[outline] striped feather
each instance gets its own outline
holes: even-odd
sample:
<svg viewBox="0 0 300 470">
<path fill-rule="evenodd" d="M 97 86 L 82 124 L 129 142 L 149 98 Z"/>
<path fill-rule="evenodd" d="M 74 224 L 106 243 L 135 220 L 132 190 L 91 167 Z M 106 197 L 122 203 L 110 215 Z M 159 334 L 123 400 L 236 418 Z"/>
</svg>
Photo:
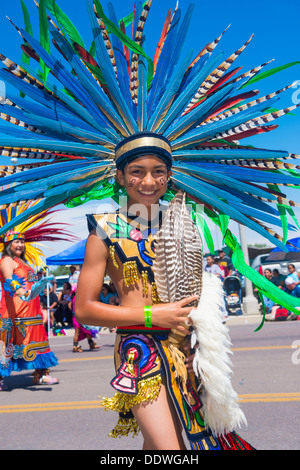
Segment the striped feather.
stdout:
<svg viewBox="0 0 300 470">
<path fill-rule="evenodd" d="M 279 90 L 256 99 L 240 106 L 237 106 L 223 113 L 221 113 L 214 117 L 207 120 L 203 123 L 200 125 L 210 124 L 210 123 L 225 119 L 240 112 L 250 108 L 256 105 L 256 104 L 265 102 L 277 96 L 290 88 L 294 86 L 294 84 L 291 84 L 291 85 L 284 87 Z"/>
<path fill-rule="evenodd" d="M 96 8 L 95 3 L 93 3 L 94 11 L 96 18 L 102 34 L 103 38 L 107 51 L 107 53 L 112 64 L 113 68 L 115 72 L 116 79 L 118 78 L 117 75 L 117 70 L 115 58 L 114 53 L 108 33 L 104 23 L 99 16 Z"/>
<path fill-rule="evenodd" d="M 139 89 L 138 81 L 138 62 L 139 56 L 134 52 L 131 59 L 130 76 L 130 86 L 131 96 L 134 103 L 137 104 L 138 100 L 138 87 Z M 146 20 L 153 0 L 148 0 L 144 6 L 138 22 L 135 35 L 134 40 L 139 46 L 141 43 L 143 32 Z"/>
<path fill-rule="evenodd" d="M 207 94 L 209 90 L 213 87 L 227 70 L 249 44 L 254 36 L 252 34 L 246 43 L 218 66 L 206 79 L 197 91 L 197 92 L 193 98 L 190 102 L 185 110 L 185 112 L 197 101 L 203 96 Z"/>
<path fill-rule="evenodd" d="M 277 111 L 269 113 L 254 119 L 250 120 L 239 126 L 233 128 L 228 131 L 218 134 L 214 137 L 219 138 L 223 138 L 230 137 L 233 135 L 237 135 L 242 132 L 252 129 L 255 127 L 264 125 L 292 111 L 300 106 L 299 104 Z"/>
<path fill-rule="evenodd" d="M 229 29 L 230 25 L 229 24 L 225 30 L 224 30 L 220 36 L 213 41 L 207 44 L 200 52 L 187 69 L 187 73 L 189 73 L 191 69 L 198 61 L 198 60 L 206 54 L 208 54 L 210 55 L 214 50 L 218 44 L 225 32 Z"/>
</svg>

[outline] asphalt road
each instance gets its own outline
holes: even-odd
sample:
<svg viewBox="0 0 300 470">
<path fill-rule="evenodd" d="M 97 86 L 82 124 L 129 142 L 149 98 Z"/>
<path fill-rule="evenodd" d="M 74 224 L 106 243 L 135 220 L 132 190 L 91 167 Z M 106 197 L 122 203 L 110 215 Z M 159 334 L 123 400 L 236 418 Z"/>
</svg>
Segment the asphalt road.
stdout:
<svg viewBox="0 0 300 470">
<path fill-rule="evenodd" d="M 113 375 L 113 352 L 114 334 L 100 335 L 97 341 L 102 349 L 90 352 L 86 340 L 81 343 L 84 350 L 81 354 L 72 353 L 72 336 L 55 337 L 50 339 L 51 347 L 59 360 L 59 366 L 52 370 L 52 374 L 60 379 L 60 384 L 53 386 L 32 386 L 30 371 L 15 373 L 6 381 L 12 390 L 0 393 L 1 450 L 88 450 L 115 451 L 140 450 L 142 446 L 142 436 L 114 439 L 107 437 L 117 419 L 114 413 L 105 411 L 99 407 L 99 396 L 113 396 L 113 390 L 109 383 Z M 253 333 L 260 319 L 244 318 L 237 319 L 231 318 L 228 323 L 232 340 L 233 358 L 233 385 L 238 394 L 249 425 L 237 431 L 258 450 L 295 450 L 300 448 L 299 428 L 300 412 L 300 321 L 288 322 L 266 323 L 262 330 Z"/>
</svg>

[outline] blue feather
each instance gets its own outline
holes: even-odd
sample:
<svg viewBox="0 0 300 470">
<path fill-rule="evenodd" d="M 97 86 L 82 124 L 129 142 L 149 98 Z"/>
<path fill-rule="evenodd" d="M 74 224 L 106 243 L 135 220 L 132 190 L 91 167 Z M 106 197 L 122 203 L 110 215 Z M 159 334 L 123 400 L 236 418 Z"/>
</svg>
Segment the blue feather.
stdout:
<svg viewBox="0 0 300 470">
<path fill-rule="evenodd" d="M 85 90 L 78 80 L 76 80 L 74 76 L 64 68 L 62 64 L 51 55 L 48 54 L 35 39 L 24 31 L 25 30 L 20 29 L 21 34 L 25 39 L 34 49 L 38 53 L 41 58 L 52 71 L 54 75 L 63 85 L 73 93 L 76 97 L 89 111 L 93 116 L 96 121 L 99 121 L 99 112 L 95 104 Z"/>
<path fill-rule="evenodd" d="M 49 82 L 47 84 L 47 88 L 58 97 L 60 101 L 53 100 L 54 109 L 58 105 L 65 109 L 65 110 L 73 113 L 87 123 L 92 127 L 96 129 L 116 142 L 121 141 L 119 136 L 112 127 L 110 122 L 106 118 L 105 116 L 98 113 L 97 122 L 93 117 L 87 110 L 73 99 L 69 97 L 66 93 L 58 89 L 57 86 Z M 37 78 L 35 72 L 26 65 L 24 67 L 28 72 L 31 75 L 35 78 Z"/>
<path fill-rule="evenodd" d="M 154 112 L 148 122 L 147 127 L 148 130 L 153 131 L 156 129 L 157 123 L 159 124 L 160 120 L 162 119 L 176 97 L 176 93 L 179 87 L 185 73 L 187 67 L 190 62 L 192 53 L 191 51 L 185 58 L 183 62 L 176 69 L 173 75 L 170 80 L 169 84 L 160 100 L 157 104 Z"/>
<path fill-rule="evenodd" d="M 1 192 L 0 199 L 0 204 L 7 204 L 17 202 L 21 199 L 24 200 L 38 199 L 53 193 L 57 194 L 66 191 L 66 184 L 72 184 L 75 189 L 79 189 L 81 183 L 89 181 L 95 181 L 103 175 L 106 175 L 109 171 L 109 167 L 106 162 L 102 162 L 93 165 L 93 177 L 90 176 L 91 168 L 87 168 L 84 172 L 82 169 L 79 175 L 77 169 L 70 170 L 60 174 L 52 175 L 48 177 L 39 179 L 38 181 L 31 181 L 27 183 L 20 184 L 11 188 L 6 189 Z M 97 176 L 94 175 L 97 169 Z"/>
<path fill-rule="evenodd" d="M 246 110 L 242 111 L 236 115 L 230 117 L 216 122 L 211 124 L 207 124 L 191 130 L 179 138 L 174 140 L 172 143 L 173 146 L 183 146 L 191 144 L 196 141 L 198 142 L 198 146 L 202 140 L 202 142 L 208 139 L 211 139 L 221 133 L 227 131 L 236 126 L 238 126 L 253 118 L 261 116 L 262 111 L 265 110 L 269 103 L 274 103 L 279 99 L 275 98 L 269 101 L 267 105 L 266 103 L 260 103 Z"/>
<path fill-rule="evenodd" d="M 228 188 L 228 191 L 235 195 L 240 197 L 243 201 L 243 203 L 248 205 L 250 207 L 254 207 L 254 208 L 265 212 L 278 217 L 279 215 L 279 211 L 274 207 L 269 204 L 258 199 L 249 194 L 245 193 L 241 193 L 232 188 Z"/>
<path fill-rule="evenodd" d="M 172 167 L 180 170 L 178 171 L 184 170 L 188 171 L 193 177 L 193 174 L 198 175 L 205 179 L 210 180 L 211 184 L 218 183 L 222 184 L 220 185 L 228 186 L 237 190 L 241 192 L 241 191 L 256 195 L 256 196 L 270 199 L 276 201 L 276 197 L 271 194 L 270 193 L 259 188 L 254 187 L 246 183 L 242 183 L 228 175 L 220 174 L 216 171 L 206 169 L 208 168 L 202 169 L 201 167 L 193 165 L 184 164 L 176 164 Z"/>
<path fill-rule="evenodd" d="M 114 70 L 107 52 L 106 46 L 94 12 L 92 3 L 88 0 L 87 1 L 88 11 L 94 38 L 97 48 L 96 53 L 106 85 L 117 108 L 131 134 L 138 132 L 138 127 L 119 89 Z"/>
<path fill-rule="evenodd" d="M 168 81 L 173 73 L 174 68 L 177 64 L 181 54 L 185 41 L 190 23 L 191 21 L 194 8 L 194 4 L 189 4 L 187 11 L 182 21 L 175 41 L 174 48 L 174 52 L 172 55 L 167 76 Z"/>
<path fill-rule="evenodd" d="M 221 160 L 244 159 L 254 159 L 274 160 L 288 157 L 288 152 L 279 150 L 281 151 L 263 149 L 243 148 L 244 149 L 232 148 L 224 148 L 208 149 L 204 147 L 202 149 L 194 150 L 190 150 L 176 151 L 172 152 L 173 158 L 177 160 L 214 160 L 216 161 Z"/>
<path fill-rule="evenodd" d="M 32 138 L 26 140 L 26 148 L 35 148 L 43 149 L 54 152 L 59 152 L 75 154 L 81 156 L 86 156 L 97 159 L 98 158 L 105 158 L 114 157 L 114 153 L 106 148 L 102 146 L 98 146 L 94 145 L 65 141 L 50 139 L 44 139 Z M 24 148 L 24 140 L 12 137 L 2 137 L 1 142 L 2 146 L 11 147 Z"/>
<path fill-rule="evenodd" d="M 179 131 L 183 129 L 185 133 L 187 129 L 192 126 L 194 127 L 199 124 L 204 120 L 206 114 L 209 112 L 211 113 L 219 104 L 221 100 L 228 97 L 235 87 L 233 86 L 225 87 L 206 99 L 204 102 L 196 107 L 191 111 L 183 116 L 181 116 L 174 121 L 163 134 L 169 139 L 172 138 Z"/>
<path fill-rule="evenodd" d="M 199 87 L 210 72 L 214 69 L 222 54 L 219 54 L 217 57 L 211 58 L 207 61 L 200 74 L 195 77 L 178 97 L 173 104 L 167 114 L 163 123 L 157 130 L 157 132 L 162 133 L 164 132 L 177 116 L 181 114 L 184 110 L 199 88 Z"/>
<path fill-rule="evenodd" d="M 105 141 L 111 144 L 115 144 L 115 139 L 107 138 L 107 132 L 96 132 L 96 128 L 91 126 L 85 121 L 84 121 L 77 115 L 73 113 L 65 107 L 60 105 L 55 102 L 51 103 L 51 108 L 49 107 L 42 106 L 41 103 L 36 103 L 31 100 L 26 99 L 16 96 L 10 96 L 13 102 L 24 110 L 35 115 L 54 120 L 59 121 L 64 121 L 71 125 L 76 127 L 79 129 L 84 130 L 98 136 L 98 140 L 102 140 L 105 135 L 106 137 Z"/>
<path fill-rule="evenodd" d="M 203 169 L 207 168 L 212 170 L 217 171 L 223 174 L 229 174 L 233 177 L 237 178 L 241 181 L 250 181 L 254 183 L 269 183 L 270 181 L 275 184 L 284 184 L 299 185 L 299 177 L 295 177 L 290 175 L 287 175 L 282 172 L 274 172 L 266 170 L 262 171 L 255 169 L 251 169 L 243 167 L 229 166 L 225 164 L 215 163 L 198 162 L 194 162 L 195 168 L 198 164 Z"/>
<path fill-rule="evenodd" d="M 281 220 L 258 210 L 257 208 L 253 207 L 249 207 L 244 204 L 236 204 L 233 202 L 230 204 L 237 209 L 239 211 L 244 214 L 262 221 L 275 226 L 281 227 Z M 289 225 L 288 228 L 291 229 L 292 225 Z"/>
<path fill-rule="evenodd" d="M 142 1 L 141 3 L 140 1 L 136 3 L 136 8 L 134 18 L 134 22 L 132 30 L 132 40 L 135 40 L 135 38 L 139 21 L 143 10 Z"/>
<path fill-rule="evenodd" d="M 117 74 L 120 90 L 125 99 L 128 106 L 132 113 L 134 113 L 133 108 L 133 104 L 130 93 L 130 85 L 129 76 L 128 72 L 126 59 L 124 53 L 123 45 L 120 39 L 113 34 L 111 40 L 114 53 L 117 70 Z M 110 16 L 110 18 L 116 26 L 118 26 L 118 22 L 116 14 L 112 3 L 109 1 L 108 5 Z"/>
<path fill-rule="evenodd" d="M 52 175 L 57 175 L 73 169 L 77 169 L 79 171 L 90 168 L 87 165 L 93 165 L 93 162 L 86 162 L 88 161 L 80 162 L 82 161 L 72 161 L 53 163 L 44 167 L 40 167 L 31 169 L 3 177 L 1 179 L 1 185 L 4 186 L 17 182 L 22 182 L 22 183 L 35 180 L 42 178 L 48 177 Z"/>
<path fill-rule="evenodd" d="M 180 14 L 180 9 L 177 9 L 174 14 L 174 15 L 171 27 L 168 33 L 158 61 L 156 69 L 148 96 L 147 109 L 149 119 L 156 108 L 156 106 L 162 95 L 166 82 L 167 77 L 168 69 L 174 48 L 174 43 L 177 32 L 179 26 Z"/>
<path fill-rule="evenodd" d="M 54 38 L 59 45 L 62 51 L 72 66 L 81 83 L 97 105 L 99 105 L 103 112 L 112 123 L 117 123 L 120 128 L 128 135 L 128 132 L 124 126 L 120 118 L 102 90 L 98 85 L 91 74 L 80 60 L 74 50 L 60 33 L 56 31 L 51 31 Z M 114 79 L 116 81 L 115 76 Z"/>
<path fill-rule="evenodd" d="M 194 66 L 189 69 L 184 78 L 181 84 L 179 91 L 180 94 L 189 84 L 201 71 L 201 70 L 211 55 L 207 53 L 206 52 L 194 65 Z"/>
</svg>

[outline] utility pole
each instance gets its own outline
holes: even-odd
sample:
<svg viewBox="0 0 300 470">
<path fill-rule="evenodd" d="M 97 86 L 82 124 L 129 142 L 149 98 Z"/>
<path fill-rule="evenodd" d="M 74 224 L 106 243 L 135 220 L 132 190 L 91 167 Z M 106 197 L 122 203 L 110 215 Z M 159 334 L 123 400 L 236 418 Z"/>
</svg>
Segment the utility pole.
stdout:
<svg viewBox="0 0 300 470">
<path fill-rule="evenodd" d="M 255 297 L 253 293 L 253 287 L 252 283 L 249 279 L 245 277 L 245 291 L 246 295 L 243 299 L 243 310 L 245 314 L 249 315 L 258 314 L 259 312 L 259 308 L 258 301 Z M 239 223 L 240 242 L 245 261 L 249 266 L 249 256 L 247 243 L 245 229 L 244 225 L 240 224 Z"/>
</svg>

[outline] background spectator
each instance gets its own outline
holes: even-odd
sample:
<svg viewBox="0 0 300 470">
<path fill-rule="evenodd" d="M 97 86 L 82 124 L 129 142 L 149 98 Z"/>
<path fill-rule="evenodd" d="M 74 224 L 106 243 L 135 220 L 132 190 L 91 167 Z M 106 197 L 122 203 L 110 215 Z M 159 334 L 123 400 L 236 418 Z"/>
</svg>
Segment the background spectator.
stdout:
<svg viewBox="0 0 300 470">
<path fill-rule="evenodd" d="M 291 278 L 296 282 L 294 283 L 299 284 L 300 282 L 300 274 L 297 272 L 295 267 L 294 264 L 289 264 L 288 267 L 289 274 L 286 276 Z"/>
<path fill-rule="evenodd" d="M 108 284 L 104 283 L 102 287 L 102 288 L 100 296 L 100 301 L 103 303 L 109 304 L 111 299 L 115 297 L 115 294 L 111 292 L 110 287 Z"/>
<path fill-rule="evenodd" d="M 228 272 L 228 276 L 232 274 L 233 266 L 231 259 L 228 255 L 226 255 L 223 249 L 219 249 L 218 251 L 220 260 L 220 264 L 226 268 L 227 268 Z"/>
<path fill-rule="evenodd" d="M 56 309 L 58 306 L 58 299 L 57 295 L 53 292 L 53 288 L 49 284 L 49 300 L 50 322 L 50 327 L 54 327 L 54 313 Z M 42 311 L 44 325 L 47 332 L 48 332 L 48 319 L 47 298 L 47 288 L 44 288 L 44 293 L 40 295 L 41 313 Z"/>
<path fill-rule="evenodd" d="M 67 326 L 72 326 L 72 316 L 73 318 L 72 309 L 71 284 L 68 282 L 64 282 L 62 290 L 59 294 L 58 299 L 58 308 L 54 314 L 56 321 L 59 325 L 64 327 Z"/>
<path fill-rule="evenodd" d="M 78 279 L 80 272 L 77 268 L 76 266 L 72 265 L 69 267 L 70 273 L 68 281 L 71 285 L 71 286 L 76 285 L 77 285 L 78 281 Z"/>
<path fill-rule="evenodd" d="M 279 270 L 275 268 L 272 272 L 273 278 L 277 279 L 279 281 L 279 285 L 277 284 L 280 289 L 284 288 L 285 284 L 285 276 L 279 273 Z"/>
</svg>

